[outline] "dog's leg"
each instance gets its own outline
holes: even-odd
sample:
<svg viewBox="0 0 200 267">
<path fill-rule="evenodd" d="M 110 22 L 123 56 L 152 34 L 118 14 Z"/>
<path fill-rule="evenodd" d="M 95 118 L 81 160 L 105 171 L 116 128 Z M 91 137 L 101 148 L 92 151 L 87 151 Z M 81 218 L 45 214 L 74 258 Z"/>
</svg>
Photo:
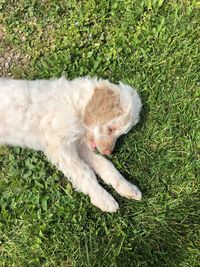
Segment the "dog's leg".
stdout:
<svg viewBox="0 0 200 267">
<path fill-rule="evenodd" d="M 93 171 L 79 156 L 76 150 L 76 146 L 61 147 L 63 146 L 58 146 L 54 147 L 49 147 L 45 152 L 46 155 L 52 163 L 58 167 L 58 169 L 62 171 L 64 175 L 66 175 L 70 180 L 75 188 L 80 191 L 86 194 L 90 197 L 92 203 L 103 211 L 110 212 L 114 212 L 119 208 L 118 204 L 112 196 L 105 190 L 100 186 Z"/>
<path fill-rule="evenodd" d="M 110 185 L 121 195 L 127 198 L 138 200 L 142 199 L 142 195 L 138 188 L 134 185 L 126 180 L 114 166 L 111 162 L 102 156 L 100 155 L 95 154 L 95 153 L 88 149 L 86 145 L 82 145 L 79 149 L 79 153 L 81 158 L 104 180 L 104 182 Z"/>
</svg>

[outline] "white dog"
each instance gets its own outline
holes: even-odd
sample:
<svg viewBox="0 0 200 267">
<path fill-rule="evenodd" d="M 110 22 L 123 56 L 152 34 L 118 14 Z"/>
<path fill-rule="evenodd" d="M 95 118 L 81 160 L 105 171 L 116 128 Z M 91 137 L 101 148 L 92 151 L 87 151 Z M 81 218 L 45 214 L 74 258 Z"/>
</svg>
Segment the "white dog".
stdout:
<svg viewBox="0 0 200 267">
<path fill-rule="evenodd" d="M 101 80 L 85 78 L 80 78 L 69 81 L 63 77 L 59 79 L 27 81 L 28 80 L 13 80 L 0 78 L 0 144 L 23 146 L 43 151 L 50 161 L 58 167 L 70 180 L 76 189 L 86 194 L 90 197 L 92 203 L 103 211 L 110 212 L 114 212 L 119 208 L 118 204 L 112 196 L 105 190 L 101 187 L 96 178 L 95 173 L 99 175 L 105 183 L 109 184 L 122 196 L 132 199 L 141 200 L 141 193 L 136 186 L 130 183 L 118 172 L 110 161 L 95 152 L 97 149 L 101 154 L 110 155 L 114 147 L 116 140 L 119 136 L 128 132 L 139 120 L 139 113 L 141 109 L 141 101 L 136 91 L 129 86 L 122 83 L 118 85 L 113 84 L 106 80 Z"/>
</svg>

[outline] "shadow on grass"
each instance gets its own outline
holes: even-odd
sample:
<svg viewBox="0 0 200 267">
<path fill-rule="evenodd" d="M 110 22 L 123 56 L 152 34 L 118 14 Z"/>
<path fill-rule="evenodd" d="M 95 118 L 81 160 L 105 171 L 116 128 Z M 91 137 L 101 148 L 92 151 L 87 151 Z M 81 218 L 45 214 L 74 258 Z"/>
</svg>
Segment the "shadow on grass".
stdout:
<svg viewBox="0 0 200 267">
<path fill-rule="evenodd" d="M 122 251 L 117 261 L 119 266 L 124 266 L 123 264 L 126 260 L 126 266 L 153 266 L 164 266 L 168 267 L 185 266 L 197 266 L 198 254 L 197 250 L 198 236 L 198 219 L 196 213 L 198 209 L 197 203 L 191 202 L 188 206 L 188 201 L 184 200 L 178 205 L 170 210 L 166 210 L 163 208 L 163 214 L 156 214 L 155 211 L 151 213 L 148 206 L 148 200 L 140 204 L 144 209 L 144 213 L 140 213 L 138 217 L 134 220 L 134 213 L 132 218 L 130 218 L 130 227 L 128 233 L 129 237 L 126 243 L 131 242 L 132 249 L 130 252 Z M 192 242 L 188 242 L 188 241 L 192 235 Z M 134 231 L 138 231 L 138 236 L 135 235 Z M 137 222 L 134 229 L 134 221 Z M 124 243 L 124 248 L 127 246 Z M 123 216 L 127 216 L 124 213 Z M 136 211 L 138 210 L 136 206 Z"/>
</svg>

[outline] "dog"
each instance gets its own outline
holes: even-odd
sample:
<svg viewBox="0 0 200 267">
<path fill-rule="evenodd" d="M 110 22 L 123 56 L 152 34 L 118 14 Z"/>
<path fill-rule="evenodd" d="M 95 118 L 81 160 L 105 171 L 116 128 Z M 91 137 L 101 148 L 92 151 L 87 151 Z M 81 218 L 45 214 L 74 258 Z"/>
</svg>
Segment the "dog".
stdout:
<svg viewBox="0 0 200 267">
<path fill-rule="evenodd" d="M 99 184 L 95 175 L 100 176 L 105 183 L 112 186 L 121 196 L 131 199 L 140 200 L 142 195 L 138 188 L 126 180 L 118 171 L 109 160 L 102 155 L 110 155 L 114 149 L 115 143 L 118 137 L 128 132 L 139 120 L 139 114 L 142 106 L 140 98 L 136 90 L 131 87 L 120 82 L 118 85 L 102 79 L 84 77 L 71 80 L 62 77 L 58 79 L 27 81 L 29 80 L 19 80 L 0 78 L 0 145 L 6 145 L 26 147 L 42 151 L 47 157 L 71 182 L 74 188 L 82 192 L 90 197 L 91 203 L 104 212 L 116 212 L 119 206 L 115 199 Z"/>
</svg>

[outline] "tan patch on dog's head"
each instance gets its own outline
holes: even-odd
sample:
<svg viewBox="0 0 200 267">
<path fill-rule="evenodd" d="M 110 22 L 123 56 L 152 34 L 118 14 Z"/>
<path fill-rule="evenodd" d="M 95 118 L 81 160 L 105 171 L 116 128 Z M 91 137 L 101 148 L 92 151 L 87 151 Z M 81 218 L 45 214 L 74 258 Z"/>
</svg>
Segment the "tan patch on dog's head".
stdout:
<svg viewBox="0 0 200 267">
<path fill-rule="evenodd" d="M 120 104 L 120 98 L 119 94 L 107 86 L 104 86 L 100 87 L 96 87 L 92 96 L 85 109 L 84 114 L 84 121 L 88 126 L 90 125 L 94 125 L 98 123 L 103 124 L 107 122 L 116 117 L 120 116 L 123 112 L 123 110 Z"/>
</svg>

